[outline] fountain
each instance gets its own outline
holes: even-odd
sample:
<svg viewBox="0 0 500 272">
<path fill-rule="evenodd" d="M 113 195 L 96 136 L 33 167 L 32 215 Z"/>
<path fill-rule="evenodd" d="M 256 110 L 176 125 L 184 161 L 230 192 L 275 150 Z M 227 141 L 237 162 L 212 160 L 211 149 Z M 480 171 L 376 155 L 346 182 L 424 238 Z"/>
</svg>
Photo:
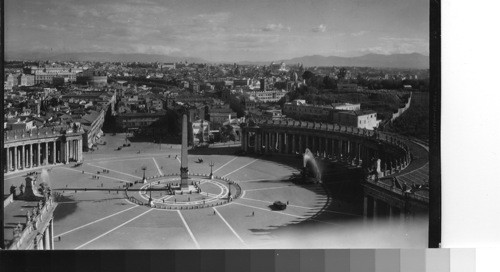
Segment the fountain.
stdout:
<svg viewBox="0 0 500 272">
<path fill-rule="evenodd" d="M 305 178 L 307 171 L 307 167 L 309 164 L 311 172 L 314 177 L 318 182 L 322 182 L 321 179 L 321 170 L 316 159 L 311 151 L 307 148 L 306 149 L 303 155 L 303 169 L 302 174 L 304 178 Z"/>
<path fill-rule="evenodd" d="M 50 186 L 50 182 L 49 175 L 47 169 L 42 169 L 41 172 L 41 176 L 40 174 L 41 180 L 41 182 L 46 184 L 49 188 Z"/>
</svg>

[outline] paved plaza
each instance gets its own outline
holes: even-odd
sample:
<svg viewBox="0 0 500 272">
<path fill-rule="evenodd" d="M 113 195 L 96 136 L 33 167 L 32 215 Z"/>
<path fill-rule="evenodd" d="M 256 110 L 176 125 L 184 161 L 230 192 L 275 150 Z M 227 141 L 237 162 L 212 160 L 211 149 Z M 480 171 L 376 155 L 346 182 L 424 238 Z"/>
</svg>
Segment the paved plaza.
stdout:
<svg viewBox="0 0 500 272">
<path fill-rule="evenodd" d="M 426 222 L 412 222 L 409 226 L 393 225 L 389 222 L 381 222 L 376 226 L 364 222 L 361 214 L 354 212 L 340 201 L 329 196 L 320 184 L 293 184 L 289 179 L 293 173 L 299 173 L 300 159 L 292 157 L 273 157 L 272 161 L 262 157 L 234 156 L 235 149 L 221 147 L 196 150 L 190 150 L 189 161 L 189 173 L 208 175 L 210 171 L 209 163 L 213 162 L 213 175 L 235 181 L 241 188 L 241 195 L 233 201 L 220 205 L 198 209 L 158 209 L 132 203 L 125 196 L 124 192 L 116 189 L 123 189 L 124 184 L 141 180 L 144 166 L 147 177 L 179 173 L 180 161 L 180 145 L 168 144 L 139 143 L 133 142 L 130 147 L 116 148 L 126 142 L 124 134 L 114 136 L 106 135 L 96 151 L 85 153 L 83 165 L 68 164 L 48 168 L 51 189 L 59 189 L 57 199 L 59 205 L 54 213 L 55 249 L 165 249 L 228 248 L 286 248 L 290 247 L 311 248 L 358 247 L 426 247 Z M 153 196 L 155 200 L 173 203 L 205 200 L 204 196 L 168 195 L 156 191 Z M 200 186 L 210 199 L 217 199 L 225 189 L 209 180 L 199 178 Z M 26 171 L 5 176 L 5 190 L 8 191 L 11 184 L 18 186 L 25 180 Z M 271 210 L 271 205 L 276 199 L 289 204 L 284 211 Z M 101 191 L 75 191 L 74 188 L 101 188 Z M 149 195 L 143 193 L 145 203 Z"/>
</svg>

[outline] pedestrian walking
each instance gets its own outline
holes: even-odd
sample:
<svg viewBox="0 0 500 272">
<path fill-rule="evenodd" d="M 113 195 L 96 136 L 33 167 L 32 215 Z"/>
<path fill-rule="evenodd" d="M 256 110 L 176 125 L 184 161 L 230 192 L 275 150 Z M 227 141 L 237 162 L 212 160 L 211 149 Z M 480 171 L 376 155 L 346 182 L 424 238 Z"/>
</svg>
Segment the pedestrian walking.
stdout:
<svg viewBox="0 0 500 272">
<path fill-rule="evenodd" d="M 216 215 L 216 212 L 215 209 L 213 214 Z"/>
<path fill-rule="evenodd" d="M 58 241 L 61 241 L 61 236 L 58 236 Z"/>
<path fill-rule="evenodd" d="M 253 210 L 252 212 L 252 216 L 254 216 L 255 215 Z"/>
<path fill-rule="evenodd" d="M 287 201 L 287 205 L 289 205 L 289 201 Z"/>
</svg>

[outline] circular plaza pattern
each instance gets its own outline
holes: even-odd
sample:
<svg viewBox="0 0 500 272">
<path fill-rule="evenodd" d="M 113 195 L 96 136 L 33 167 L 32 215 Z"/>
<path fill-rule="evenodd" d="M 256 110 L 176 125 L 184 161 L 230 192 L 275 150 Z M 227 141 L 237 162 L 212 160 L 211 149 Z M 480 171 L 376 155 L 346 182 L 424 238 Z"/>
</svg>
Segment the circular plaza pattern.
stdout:
<svg viewBox="0 0 500 272">
<path fill-rule="evenodd" d="M 236 198 L 241 194 L 241 189 L 238 184 L 228 179 L 224 179 L 216 177 L 210 178 L 209 176 L 197 175 L 190 175 L 188 181 L 190 185 L 194 190 L 185 193 L 171 188 L 179 185 L 181 178 L 173 176 L 169 177 L 164 176 L 158 177 L 154 177 L 148 180 L 146 184 L 141 184 L 138 191 L 128 193 L 127 196 L 139 199 L 140 203 L 146 203 L 153 208 L 164 209 L 195 209 L 211 207 L 226 204 Z"/>
<path fill-rule="evenodd" d="M 189 169 L 191 181 L 199 183 L 201 194 L 167 194 L 163 187 L 170 183 L 178 183 L 180 164 L 180 145 L 143 143 L 132 142 L 131 146 L 117 150 L 125 141 L 125 135 L 119 134 L 115 136 L 106 135 L 102 141 L 107 145 L 99 145 L 97 151 L 84 153 L 83 165 L 68 164 L 47 168 L 50 188 L 57 189 L 57 206 L 54 216 L 55 249 L 162 249 L 277 248 L 388 247 L 425 247 L 425 224 L 413 224 L 410 229 L 402 228 L 390 231 L 380 231 L 364 225 L 361 211 L 350 207 L 340 199 L 333 197 L 319 184 L 303 184 L 291 182 L 290 178 L 299 172 L 302 161 L 295 157 L 250 157 L 233 155 L 238 148 L 219 147 L 189 151 Z M 11 184 L 18 186 L 25 180 L 27 172 L 17 172 L 5 176 L 4 188 L 7 192 Z M 285 210 L 273 210 L 272 203 L 278 200 L 288 204 Z M 149 199 L 148 184 L 152 184 L 151 194 L 155 208 L 145 205 Z M 134 183 L 135 191 L 124 192 L 125 184 Z M 213 173 L 217 178 L 210 181 L 207 177 L 211 170 L 210 163 L 214 164 Z M 129 200 L 132 196 L 144 205 L 138 205 Z M 145 184 L 139 182 L 144 174 L 149 178 Z M 234 197 L 234 201 L 227 201 L 229 189 Z M 238 194 L 237 187 L 227 181 L 233 182 L 241 188 Z M 205 208 L 194 208 L 202 205 L 205 200 Z M 164 200 L 166 208 L 162 208 Z"/>
</svg>

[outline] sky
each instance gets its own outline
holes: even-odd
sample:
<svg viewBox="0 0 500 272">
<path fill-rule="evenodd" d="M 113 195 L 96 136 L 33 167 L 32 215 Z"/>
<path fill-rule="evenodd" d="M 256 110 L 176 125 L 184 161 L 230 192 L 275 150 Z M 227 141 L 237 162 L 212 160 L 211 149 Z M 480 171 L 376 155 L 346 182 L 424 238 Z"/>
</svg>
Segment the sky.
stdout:
<svg viewBox="0 0 500 272">
<path fill-rule="evenodd" d="M 423 0 L 134 0 L 5 0 L 5 54 L 15 53 L 50 52 L 54 53 L 87 52 L 142 53 L 203 58 L 210 61 L 270 61 L 311 55 L 336 56 L 357 56 L 369 53 L 391 54 L 398 53 L 414 53 L 429 54 L 429 0 Z"/>
</svg>

